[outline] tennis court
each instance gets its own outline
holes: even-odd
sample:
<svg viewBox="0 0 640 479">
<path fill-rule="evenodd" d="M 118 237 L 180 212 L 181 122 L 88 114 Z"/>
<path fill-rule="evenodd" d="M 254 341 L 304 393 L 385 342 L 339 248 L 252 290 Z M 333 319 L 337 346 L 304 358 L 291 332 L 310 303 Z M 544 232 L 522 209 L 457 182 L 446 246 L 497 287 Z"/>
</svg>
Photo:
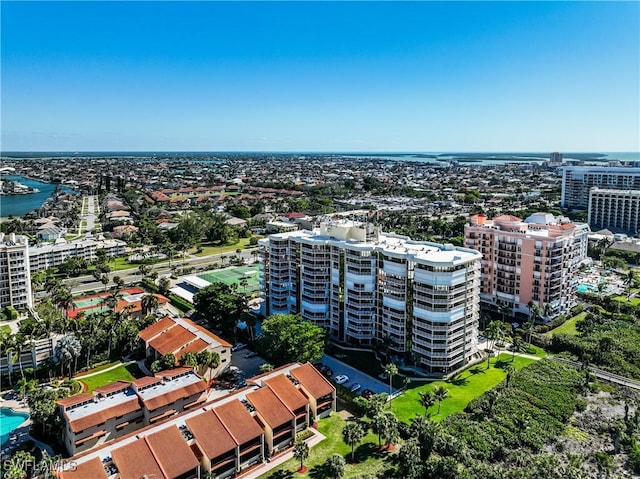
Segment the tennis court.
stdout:
<svg viewBox="0 0 640 479">
<path fill-rule="evenodd" d="M 246 292 L 249 293 L 257 291 L 260 289 L 260 265 L 258 264 L 252 264 L 254 265 L 233 267 L 208 272 L 197 275 L 199 278 L 211 283 L 220 282 L 230 285 L 237 284 L 239 292 L 245 292 L 241 282 L 243 279 L 247 279 Z"/>
</svg>

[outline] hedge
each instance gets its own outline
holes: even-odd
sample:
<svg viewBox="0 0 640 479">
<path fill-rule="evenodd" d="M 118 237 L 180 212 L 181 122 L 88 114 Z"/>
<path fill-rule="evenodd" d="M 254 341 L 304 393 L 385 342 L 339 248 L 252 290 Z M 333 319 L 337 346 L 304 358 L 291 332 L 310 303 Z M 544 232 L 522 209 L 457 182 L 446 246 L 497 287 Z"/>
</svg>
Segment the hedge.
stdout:
<svg viewBox="0 0 640 479">
<path fill-rule="evenodd" d="M 184 299 L 179 297 L 179 296 L 172 294 L 171 293 L 168 297 L 170 301 L 171 304 L 183 312 L 183 313 L 193 309 L 193 305 Z"/>
</svg>

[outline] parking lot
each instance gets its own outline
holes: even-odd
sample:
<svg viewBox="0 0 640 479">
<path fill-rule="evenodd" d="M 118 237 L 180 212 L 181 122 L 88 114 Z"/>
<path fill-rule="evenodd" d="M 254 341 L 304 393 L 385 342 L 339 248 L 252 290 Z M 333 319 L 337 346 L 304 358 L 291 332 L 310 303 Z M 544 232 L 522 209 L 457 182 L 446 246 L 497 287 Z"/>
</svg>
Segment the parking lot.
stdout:
<svg viewBox="0 0 640 479">
<path fill-rule="evenodd" d="M 337 375 L 346 374 L 350 380 L 342 385 L 348 388 L 357 383 L 361 385 L 361 387 L 358 391 L 359 394 L 367 388 L 375 393 L 389 393 L 389 384 L 372 377 L 354 368 L 331 356 L 325 354 L 321 360 L 323 364 L 331 368 L 333 372 L 332 379 L 334 379 Z"/>
<path fill-rule="evenodd" d="M 243 378 L 249 378 L 255 376 L 261 373 L 259 367 L 266 362 L 261 356 L 257 355 L 248 359 L 245 356 L 253 351 L 251 348 L 246 347 L 240 350 L 232 352 L 231 367 L 232 371 L 239 370 L 243 372 Z"/>
</svg>

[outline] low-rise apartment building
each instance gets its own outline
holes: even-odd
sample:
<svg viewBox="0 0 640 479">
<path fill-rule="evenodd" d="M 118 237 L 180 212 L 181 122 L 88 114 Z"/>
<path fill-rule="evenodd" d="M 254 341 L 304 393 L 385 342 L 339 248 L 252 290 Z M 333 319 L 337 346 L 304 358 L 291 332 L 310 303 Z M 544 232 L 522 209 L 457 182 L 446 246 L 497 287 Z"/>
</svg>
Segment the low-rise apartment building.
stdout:
<svg viewBox="0 0 640 479">
<path fill-rule="evenodd" d="M 117 479 L 149 477 L 160 479 L 197 479 L 209 474 L 216 478 L 234 477 L 268 458 L 273 454 L 293 445 L 298 431 L 335 410 L 335 388 L 312 365 L 290 364 L 247 380 L 247 386 L 222 397 L 143 428 L 86 452 L 75 455 L 67 462 L 74 466 L 57 471 L 60 479 Z"/>
<path fill-rule="evenodd" d="M 615 233 L 625 233 L 631 235 L 637 235 L 640 231 L 640 189 L 634 190 L 623 190 L 605 189 L 594 187 L 589 192 L 588 223 L 592 230 L 596 231 L 602 229 L 607 229 Z"/>
<path fill-rule="evenodd" d="M 153 377 L 146 377 L 133 382 L 120 381 L 94 390 L 93 394 L 83 393 L 59 400 L 57 404 L 63 421 L 63 445 L 70 456 L 101 444 L 195 406 L 206 400 L 207 385 L 191 368 L 179 368 L 158 373 Z"/>
<path fill-rule="evenodd" d="M 90 262 L 95 260 L 97 250 L 103 249 L 109 258 L 119 257 L 125 254 L 126 242 L 119 240 L 98 240 L 87 238 L 70 242 L 63 239 L 59 239 L 52 243 L 44 243 L 29 247 L 29 266 L 32 273 L 45 269 L 61 265 L 68 257 L 75 256 L 86 260 Z"/>
<path fill-rule="evenodd" d="M 548 319 L 567 312 L 576 304 L 576 283 L 575 274 L 582 260 L 586 259 L 589 227 L 582 223 L 572 223 L 569 219 L 545 213 L 537 213 L 524 220 L 510 215 L 502 215 L 490 220 L 484 215 L 474 215 L 470 217 L 470 223 L 465 226 L 465 245 L 482 253 L 481 298 L 484 308 L 498 312 L 508 312 L 510 316 L 527 319 L 531 316 L 530 304 L 535 304 L 543 308 L 548 304 L 551 309 Z"/>
<path fill-rule="evenodd" d="M 33 306 L 33 301 L 31 288 L 30 271 L 29 245 L 28 238 L 22 235 L 8 234 L 0 233 L 0 309 L 9 306 L 22 309 Z"/>
<path fill-rule="evenodd" d="M 372 347 L 377 340 L 390 338 L 392 350 L 400 354 L 410 354 L 430 373 L 448 373 L 464 365 L 476 353 L 479 307 L 480 263 L 481 255 L 475 250 L 427 242 L 413 241 L 403 236 L 382 233 L 371 226 L 350 221 L 331 221 L 312 231 L 304 230 L 272 235 L 260 241 L 264 271 L 262 288 L 265 300 L 263 312 L 267 315 L 278 313 L 299 313 L 301 317 L 325 328 L 333 339 L 355 345 Z"/>
<path fill-rule="evenodd" d="M 144 343 L 146 355 L 150 360 L 158 359 L 162 356 L 171 353 L 176 357 L 176 364 L 180 364 L 182 356 L 189 352 L 198 353 L 204 351 L 211 351 L 219 354 L 220 360 L 218 367 L 204 371 L 204 375 L 209 379 L 219 376 L 231 366 L 231 344 L 190 320 L 186 318 L 175 317 L 177 318 L 165 317 L 139 332 L 139 336 Z"/>
</svg>

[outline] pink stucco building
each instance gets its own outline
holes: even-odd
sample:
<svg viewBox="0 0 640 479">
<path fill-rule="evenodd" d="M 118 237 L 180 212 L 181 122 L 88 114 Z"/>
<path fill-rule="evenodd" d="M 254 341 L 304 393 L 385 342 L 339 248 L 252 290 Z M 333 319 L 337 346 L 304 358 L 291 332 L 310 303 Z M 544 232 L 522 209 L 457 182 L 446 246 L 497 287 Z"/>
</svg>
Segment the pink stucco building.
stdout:
<svg viewBox="0 0 640 479">
<path fill-rule="evenodd" d="M 536 213 L 524 220 L 510 215 L 502 215 L 490 220 L 484 214 L 470 216 L 470 223 L 465 226 L 465 246 L 481 252 L 483 256 L 481 274 L 481 304 L 487 309 L 496 311 L 509 310 L 514 318 L 527 319 L 530 315 L 530 301 L 543 308 L 548 304 L 546 320 L 568 311 L 575 303 L 575 274 L 581 261 L 586 258 L 588 225 L 579 223 L 572 223 L 568 218 L 555 216 L 548 213 Z"/>
</svg>

